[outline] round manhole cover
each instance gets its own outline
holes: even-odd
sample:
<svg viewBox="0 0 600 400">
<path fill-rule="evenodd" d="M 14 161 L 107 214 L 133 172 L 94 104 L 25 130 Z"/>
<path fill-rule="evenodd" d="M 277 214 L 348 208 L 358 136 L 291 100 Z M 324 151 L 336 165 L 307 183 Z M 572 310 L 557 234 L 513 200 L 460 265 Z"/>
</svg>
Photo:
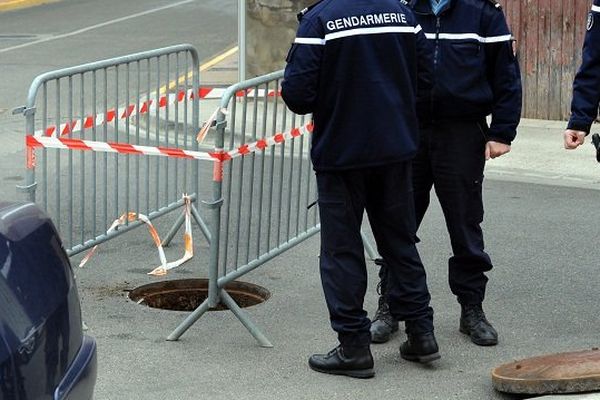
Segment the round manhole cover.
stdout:
<svg viewBox="0 0 600 400">
<path fill-rule="evenodd" d="M 173 280 L 153 283 L 141 286 L 134 289 L 129 293 L 129 298 L 139 304 L 154 308 L 177 311 L 193 311 L 203 302 L 208 298 L 208 280 L 204 279 L 184 279 L 182 280 Z M 249 283 L 235 281 L 226 285 L 224 288 L 240 307 L 244 308 L 259 304 L 267 300 L 270 296 L 270 292 L 266 289 L 260 286 Z M 228 308 L 225 305 L 220 303 L 217 307 L 210 310 L 224 310 Z"/>
</svg>

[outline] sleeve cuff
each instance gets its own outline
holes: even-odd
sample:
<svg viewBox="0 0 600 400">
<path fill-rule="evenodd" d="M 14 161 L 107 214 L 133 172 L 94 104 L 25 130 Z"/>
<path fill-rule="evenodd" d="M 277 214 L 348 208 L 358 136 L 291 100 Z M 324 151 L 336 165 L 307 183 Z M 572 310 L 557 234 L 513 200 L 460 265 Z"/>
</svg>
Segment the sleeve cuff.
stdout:
<svg viewBox="0 0 600 400">
<path fill-rule="evenodd" d="M 492 122 L 488 131 L 487 134 L 488 141 L 493 141 L 505 144 L 510 145 L 516 136 L 517 132 L 512 126 L 508 127 L 507 124 L 499 125 Z"/>
<path fill-rule="evenodd" d="M 507 139 L 503 137 L 499 137 L 491 135 L 489 136 L 488 137 L 488 141 L 492 141 L 505 144 L 510 146 L 512 142 L 512 141 Z"/>
<path fill-rule="evenodd" d="M 578 131 L 582 131 L 586 133 L 586 137 L 590 132 L 592 123 L 590 123 L 579 121 L 570 120 L 568 124 L 567 129 L 575 130 Z"/>
</svg>

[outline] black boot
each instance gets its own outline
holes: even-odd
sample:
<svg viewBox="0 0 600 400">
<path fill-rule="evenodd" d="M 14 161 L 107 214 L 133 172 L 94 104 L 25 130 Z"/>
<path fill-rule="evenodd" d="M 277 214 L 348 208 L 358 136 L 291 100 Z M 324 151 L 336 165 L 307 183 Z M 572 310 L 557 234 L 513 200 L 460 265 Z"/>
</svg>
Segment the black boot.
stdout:
<svg viewBox="0 0 600 400">
<path fill-rule="evenodd" d="M 386 300 L 387 286 L 387 269 L 386 265 L 382 259 L 377 259 L 374 263 L 380 266 L 379 276 L 380 280 L 377 286 L 377 292 L 380 296 L 378 300 L 378 308 L 372 321 L 370 330 L 372 343 L 384 343 L 390 340 L 392 334 L 399 330 L 399 324 L 391 314 Z"/>
<path fill-rule="evenodd" d="M 402 358 L 410 361 L 414 361 L 422 363 L 429 363 L 440 358 L 439 349 L 433 332 L 427 332 L 429 333 L 415 334 L 407 334 L 408 340 L 400 346 L 400 353 Z"/>
<path fill-rule="evenodd" d="M 481 304 L 461 305 L 460 332 L 470 336 L 472 342 L 481 346 L 490 346 L 498 344 L 498 335 L 496 331 L 486 318 L 486 317 Z"/>
<path fill-rule="evenodd" d="M 326 354 L 315 354 L 310 357 L 309 362 L 310 368 L 316 371 L 329 374 L 339 375 L 343 375 L 356 378 L 371 378 L 375 375 L 373 367 L 374 363 L 372 355 L 369 347 L 343 347 L 340 345 Z"/>
</svg>

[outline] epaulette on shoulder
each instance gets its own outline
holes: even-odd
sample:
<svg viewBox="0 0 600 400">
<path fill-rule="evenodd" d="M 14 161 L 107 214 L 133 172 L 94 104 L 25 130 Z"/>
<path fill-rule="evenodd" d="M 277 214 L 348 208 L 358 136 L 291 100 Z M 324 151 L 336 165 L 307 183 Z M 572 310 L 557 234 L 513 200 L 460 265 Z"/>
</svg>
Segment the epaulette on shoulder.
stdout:
<svg viewBox="0 0 600 400">
<path fill-rule="evenodd" d="M 502 7 L 500 3 L 496 0 L 485 0 L 489 3 L 495 8 L 499 10 L 502 10 Z"/>
<path fill-rule="evenodd" d="M 297 18 L 299 22 L 300 22 L 306 13 L 308 12 L 322 1 L 323 0 L 319 0 L 303 9 L 298 13 L 297 14 Z"/>
</svg>

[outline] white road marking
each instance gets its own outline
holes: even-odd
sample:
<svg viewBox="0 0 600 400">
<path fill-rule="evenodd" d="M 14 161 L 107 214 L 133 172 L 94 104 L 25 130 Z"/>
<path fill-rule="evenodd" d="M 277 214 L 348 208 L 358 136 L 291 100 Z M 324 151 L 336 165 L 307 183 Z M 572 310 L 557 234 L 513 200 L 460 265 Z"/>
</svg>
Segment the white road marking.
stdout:
<svg viewBox="0 0 600 400">
<path fill-rule="evenodd" d="M 30 42 L 6 48 L 0 49 L 0 53 L 3 53 L 27 47 L 38 44 L 61 39 L 73 36 L 110 25 L 157 12 L 176 7 L 196 1 L 197 0 L 185 0 L 179 2 L 148 10 L 111 20 L 94 25 L 88 27 L 65 33 L 54 36 L 44 38 Z"/>
</svg>

